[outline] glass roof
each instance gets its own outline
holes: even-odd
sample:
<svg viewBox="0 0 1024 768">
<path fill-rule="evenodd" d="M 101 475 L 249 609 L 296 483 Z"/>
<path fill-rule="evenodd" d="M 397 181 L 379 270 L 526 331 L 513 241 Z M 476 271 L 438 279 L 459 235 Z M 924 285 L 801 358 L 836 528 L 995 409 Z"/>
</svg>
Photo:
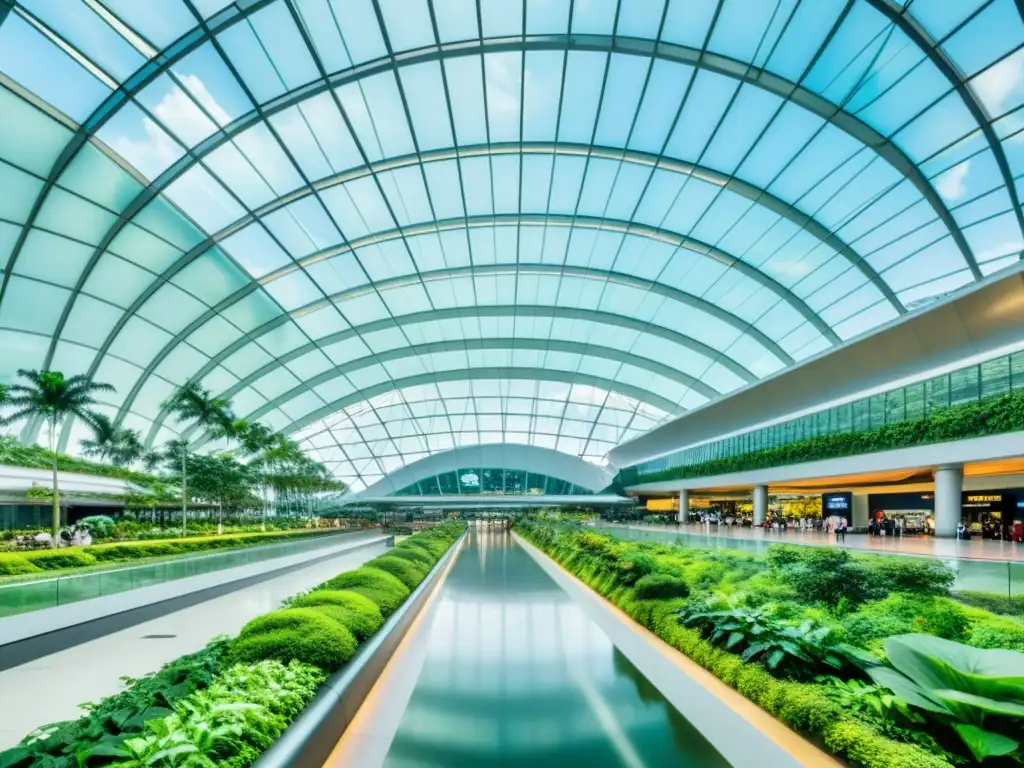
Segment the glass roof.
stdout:
<svg viewBox="0 0 1024 768">
<path fill-rule="evenodd" d="M 118 387 L 107 403 L 110 414 L 157 446 L 174 433 L 159 405 L 173 387 L 192 379 L 233 400 L 238 413 L 299 437 L 356 490 L 422 455 L 474 442 L 525 441 L 599 461 L 616 442 L 868 331 L 996 271 L 1019 264 L 1024 223 L 1019 202 L 1024 174 L 1024 23 L 1015 0 L 268 0 L 0 0 L 0 381 L 23 367 L 87 372 Z M 69 423 L 61 443 L 73 450 L 85 428 Z"/>
</svg>

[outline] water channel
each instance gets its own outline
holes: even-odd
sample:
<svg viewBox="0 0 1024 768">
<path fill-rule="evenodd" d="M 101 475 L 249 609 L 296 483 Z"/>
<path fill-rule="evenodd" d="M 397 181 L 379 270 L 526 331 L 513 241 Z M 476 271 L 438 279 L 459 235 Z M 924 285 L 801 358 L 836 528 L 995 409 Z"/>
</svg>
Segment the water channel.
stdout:
<svg viewBox="0 0 1024 768">
<path fill-rule="evenodd" d="M 384 764 L 388 768 L 526 767 L 647 768 L 670 766 L 725 768 L 729 764 L 612 644 L 607 637 L 504 530 L 475 528 L 443 585 L 425 635 L 428 645 L 422 668 Z"/>
</svg>

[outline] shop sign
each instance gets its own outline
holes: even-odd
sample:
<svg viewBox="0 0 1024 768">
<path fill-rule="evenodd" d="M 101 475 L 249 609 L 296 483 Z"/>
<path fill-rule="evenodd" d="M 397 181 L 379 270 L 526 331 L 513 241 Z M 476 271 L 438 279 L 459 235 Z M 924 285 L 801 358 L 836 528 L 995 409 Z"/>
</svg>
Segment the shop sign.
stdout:
<svg viewBox="0 0 1024 768">
<path fill-rule="evenodd" d="M 967 508 L 998 510 L 1003 508 L 1005 495 L 997 493 L 965 493 L 963 496 L 962 507 Z"/>
</svg>

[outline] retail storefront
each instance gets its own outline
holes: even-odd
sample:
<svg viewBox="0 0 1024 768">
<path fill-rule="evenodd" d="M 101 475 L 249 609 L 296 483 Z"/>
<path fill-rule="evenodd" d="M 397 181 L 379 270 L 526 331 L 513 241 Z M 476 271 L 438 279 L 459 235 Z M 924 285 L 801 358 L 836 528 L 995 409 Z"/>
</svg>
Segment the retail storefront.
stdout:
<svg viewBox="0 0 1024 768">
<path fill-rule="evenodd" d="M 1024 489 L 969 490 L 962 494 L 962 521 L 973 533 L 987 537 L 1002 536 L 1004 527 L 1024 520 Z M 934 509 L 934 497 L 932 493 L 886 493 L 869 495 L 869 506 L 872 519 L 900 519 L 905 533 L 920 532 L 930 527 Z"/>
</svg>

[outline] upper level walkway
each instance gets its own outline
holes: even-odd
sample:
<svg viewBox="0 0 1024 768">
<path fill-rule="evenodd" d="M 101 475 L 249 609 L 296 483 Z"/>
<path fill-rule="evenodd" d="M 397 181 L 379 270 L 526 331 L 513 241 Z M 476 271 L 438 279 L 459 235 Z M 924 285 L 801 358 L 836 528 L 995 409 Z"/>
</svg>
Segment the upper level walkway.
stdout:
<svg viewBox="0 0 1024 768">
<path fill-rule="evenodd" d="M 775 543 L 789 543 L 817 546 L 842 547 L 850 550 L 889 554 L 927 556 L 945 559 L 969 559 L 1006 562 L 1024 563 L 1024 545 L 1006 541 L 977 539 L 965 540 L 936 538 L 931 536 L 917 536 L 895 537 L 847 533 L 843 541 L 837 541 L 836 536 L 814 531 L 790 529 L 784 532 L 767 529 L 697 524 L 675 525 L 645 525 L 626 526 L 631 529 L 684 536 L 687 545 L 743 549 L 760 551 Z"/>
</svg>

